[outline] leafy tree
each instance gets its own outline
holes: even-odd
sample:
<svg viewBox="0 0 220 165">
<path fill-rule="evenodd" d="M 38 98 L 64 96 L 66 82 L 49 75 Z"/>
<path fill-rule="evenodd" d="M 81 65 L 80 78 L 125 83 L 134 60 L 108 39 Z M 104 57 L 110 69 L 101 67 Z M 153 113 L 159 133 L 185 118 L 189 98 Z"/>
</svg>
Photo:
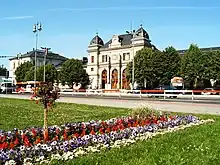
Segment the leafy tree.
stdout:
<svg viewBox="0 0 220 165">
<path fill-rule="evenodd" d="M 206 65 L 207 65 L 206 69 L 204 69 L 205 75 L 207 75 L 206 80 L 207 78 L 210 82 L 210 79 L 216 80 L 215 87 L 219 87 L 220 85 L 220 51 L 210 51 L 206 52 L 206 57 L 207 57 L 206 61 Z"/>
<path fill-rule="evenodd" d="M 1 66 L 0 67 L 0 76 L 6 76 L 7 69 L 5 67 Z"/>
<path fill-rule="evenodd" d="M 80 84 L 84 87 L 89 84 L 89 77 L 86 71 L 83 67 L 83 65 L 81 61 L 76 59 L 70 59 L 63 63 L 63 64 L 61 68 L 59 78 L 60 76 L 60 80 L 63 86 L 66 82 L 72 89 L 75 83 L 76 85 Z"/>
<path fill-rule="evenodd" d="M 197 88 L 198 81 L 209 77 L 207 73 L 204 72 L 205 69 L 206 71 L 207 65 L 207 61 L 208 56 L 205 55 L 207 54 L 202 53 L 202 52 L 197 45 L 191 44 L 188 50 L 184 56 L 182 57 L 181 64 L 181 74 L 184 79 L 185 80 L 190 82 L 190 88 Z"/>
<path fill-rule="evenodd" d="M 53 108 L 54 104 L 55 106 L 55 101 L 59 98 L 60 94 L 59 96 L 60 89 L 56 87 L 53 86 L 51 82 L 49 83 L 47 83 L 43 82 L 45 83 L 41 83 L 39 87 L 35 90 L 33 95 L 31 99 L 36 99 L 36 104 L 38 104 L 38 99 L 41 102 L 44 108 L 44 133 L 44 142 L 46 142 L 52 139 L 49 139 L 48 124 L 48 111 Z"/>
<path fill-rule="evenodd" d="M 50 82 L 54 83 L 55 81 L 55 79 L 56 81 L 58 77 L 58 73 L 55 67 L 51 64 L 47 64 L 45 67 L 45 80 L 46 82 Z M 39 81 L 43 81 L 44 79 L 44 66 L 42 66 L 38 68 L 37 73 L 37 80 Z"/>
<path fill-rule="evenodd" d="M 171 46 L 164 49 L 162 58 L 163 60 L 161 64 L 163 68 L 163 72 L 161 76 L 160 83 L 161 84 L 167 85 L 170 84 L 171 79 L 175 76 L 179 76 L 180 67 L 181 63 L 181 58 L 179 54 L 175 48 Z"/>
<path fill-rule="evenodd" d="M 25 77 L 27 72 L 33 67 L 33 64 L 32 63 L 28 61 L 29 62 L 25 62 L 23 63 L 18 67 L 17 68 L 15 72 L 16 77 L 16 81 L 20 82 L 21 81 L 25 81 Z"/>
<path fill-rule="evenodd" d="M 134 70 L 135 80 L 140 87 L 147 86 L 148 88 L 152 88 L 156 86 L 157 86 L 157 77 L 156 73 L 155 66 L 154 66 L 157 62 L 153 60 L 157 59 L 155 56 L 156 53 L 151 50 L 152 49 L 146 48 L 144 48 L 136 53 L 134 60 L 135 64 Z M 132 69 L 133 63 L 131 62 L 127 64 L 126 71 L 126 76 L 129 81 L 132 82 Z M 159 52 L 157 52 L 157 53 L 159 57 Z"/>
<path fill-rule="evenodd" d="M 34 80 L 35 68 L 34 66 L 30 68 L 28 72 L 27 71 L 24 79 L 24 81 L 33 81 Z"/>
<path fill-rule="evenodd" d="M 164 52 L 158 51 L 159 50 L 154 51 L 148 48 L 143 48 L 142 50 L 138 51 L 136 55 L 134 60 L 135 62 L 135 80 L 141 87 L 145 86 L 148 88 L 154 88 L 160 85 L 170 84 L 171 79 L 172 77 L 177 75 L 180 67 L 180 57 L 177 51 L 172 47 L 167 47 Z M 128 80 L 132 81 L 132 62 L 130 62 L 127 66 L 127 76 Z"/>
</svg>

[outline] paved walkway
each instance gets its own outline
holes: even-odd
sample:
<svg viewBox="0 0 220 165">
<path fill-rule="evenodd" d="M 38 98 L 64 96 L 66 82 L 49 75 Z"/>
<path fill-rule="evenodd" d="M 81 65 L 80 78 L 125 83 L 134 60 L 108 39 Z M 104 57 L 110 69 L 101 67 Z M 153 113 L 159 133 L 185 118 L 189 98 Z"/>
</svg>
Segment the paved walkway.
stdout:
<svg viewBox="0 0 220 165">
<path fill-rule="evenodd" d="M 134 108 L 144 106 L 149 106 L 157 109 L 169 111 L 178 112 L 192 113 L 211 114 L 220 115 L 220 105 L 218 104 L 209 104 L 193 103 L 173 102 L 150 101 L 140 100 L 132 100 L 104 99 L 81 98 L 68 97 L 61 97 L 59 101 L 60 102 L 72 103 L 85 104 L 91 105 L 108 106 L 112 107 L 129 108 Z M 26 95 L 5 95 L 1 94 L 0 97 L 14 98 L 23 99 L 30 99 L 30 96 Z"/>
</svg>

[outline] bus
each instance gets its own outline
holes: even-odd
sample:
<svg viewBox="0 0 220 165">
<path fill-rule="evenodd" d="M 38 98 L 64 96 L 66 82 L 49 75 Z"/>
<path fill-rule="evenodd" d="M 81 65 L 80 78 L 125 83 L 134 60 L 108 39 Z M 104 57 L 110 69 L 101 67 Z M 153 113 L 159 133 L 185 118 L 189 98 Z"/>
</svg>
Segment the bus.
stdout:
<svg viewBox="0 0 220 165">
<path fill-rule="evenodd" d="M 16 85 L 16 93 L 33 93 L 34 91 L 34 86 L 35 82 L 33 81 L 27 81 L 25 82 L 17 82 Z M 38 87 L 39 86 L 41 82 L 40 81 L 36 81 L 36 87 Z"/>
<path fill-rule="evenodd" d="M 10 93 L 11 93 L 15 91 L 15 89 L 16 89 L 11 80 L 6 79 L 2 79 L 1 81 L 0 79 L 0 93 L 5 93 L 3 94 Z"/>
</svg>

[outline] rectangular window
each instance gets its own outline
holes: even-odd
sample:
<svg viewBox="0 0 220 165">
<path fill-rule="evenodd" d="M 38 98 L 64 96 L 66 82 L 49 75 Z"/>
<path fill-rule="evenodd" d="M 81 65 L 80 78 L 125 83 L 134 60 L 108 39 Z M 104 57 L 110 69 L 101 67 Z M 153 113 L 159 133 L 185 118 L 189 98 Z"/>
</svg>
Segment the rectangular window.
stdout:
<svg viewBox="0 0 220 165">
<path fill-rule="evenodd" d="M 126 53 L 123 53 L 123 61 L 125 61 L 126 57 Z"/>
<path fill-rule="evenodd" d="M 130 60 L 130 53 L 127 53 L 127 58 L 125 59 Z"/>
<path fill-rule="evenodd" d="M 105 56 L 103 54 L 102 56 L 102 62 L 106 62 L 104 60 Z"/>
<path fill-rule="evenodd" d="M 91 68 L 91 71 L 94 71 L 94 68 Z"/>
<path fill-rule="evenodd" d="M 15 69 L 15 62 L 13 62 L 13 69 Z"/>
<path fill-rule="evenodd" d="M 128 60 L 130 60 L 130 53 L 123 53 L 123 61 Z"/>
<path fill-rule="evenodd" d="M 94 63 L 94 56 L 91 56 L 91 63 Z"/>
<path fill-rule="evenodd" d="M 108 56 L 106 54 L 105 56 L 105 62 L 109 61 L 108 60 Z"/>
</svg>

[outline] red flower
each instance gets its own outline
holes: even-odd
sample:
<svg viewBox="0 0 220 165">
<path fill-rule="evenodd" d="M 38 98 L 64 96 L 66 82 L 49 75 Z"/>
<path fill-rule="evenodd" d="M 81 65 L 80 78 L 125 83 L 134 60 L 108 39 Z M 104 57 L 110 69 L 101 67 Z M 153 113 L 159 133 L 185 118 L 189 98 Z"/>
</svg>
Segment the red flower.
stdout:
<svg viewBox="0 0 220 165">
<path fill-rule="evenodd" d="M 63 136 L 64 140 L 68 140 L 68 136 L 66 132 L 63 134 Z"/>
<path fill-rule="evenodd" d="M 36 104 L 38 104 L 38 100 L 36 100 Z"/>
<path fill-rule="evenodd" d="M 12 141 L 10 144 L 10 149 L 14 149 L 14 145 L 15 146 Z"/>
<path fill-rule="evenodd" d="M 84 128 L 81 134 L 81 136 L 87 135 L 86 134 L 86 130 Z"/>
<path fill-rule="evenodd" d="M 80 136 L 78 135 L 80 134 L 76 133 L 73 135 L 77 138 Z"/>
<path fill-rule="evenodd" d="M 141 126 L 144 126 L 145 125 L 145 121 L 143 119 L 141 122 Z"/>
<path fill-rule="evenodd" d="M 166 121 L 166 118 L 163 116 L 161 116 L 160 119 L 162 121 Z"/>
<path fill-rule="evenodd" d="M 35 144 L 37 144 L 41 142 L 41 140 L 39 136 L 34 143 Z"/>
<path fill-rule="evenodd" d="M 125 128 L 123 124 L 122 124 L 119 126 L 120 130 L 124 130 L 124 128 Z"/>
<path fill-rule="evenodd" d="M 104 134 L 104 131 L 103 130 L 105 129 L 101 128 L 99 130 L 100 134 Z"/>
<path fill-rule="evenodd" d="M 90 134 L 95 135 L 95 132 L 93 128 L 92 127 L 92 132 L 91 130 Z"/>
<path fill-rule="evenodd" d="M 18 145 L 19 143 L 19 141 L 17 137 L 14 142 L 15 145 Z"/>
<path fill-rule="evenodd" d="M 153 119 L 153 123 L 156 124 L 158 123 L 158 121 L 155 117 L 155 119 Z"/>
<path fill-rule="evenodd" d="M 109 126 L 106 130 L 107 133 L 110 133 L 111 132 L 111 128 Z"/>
<path fill-rule="evenodd" d="M 58 140 L 58 136 L 56 136 L 51 140 L 53 141 L 57 141 Z"/>
<path fill-rule="evenodd" d="M 35 138 L 37 134 L 35 129 L 32 129 L 33 138 L 34 136 Z"/>
<path fill-rule="evenodd" d="M 145 124 L 147 125 L 151 124 L 151 121 L 150 120 L 146 120 Z"/>
</svg>

